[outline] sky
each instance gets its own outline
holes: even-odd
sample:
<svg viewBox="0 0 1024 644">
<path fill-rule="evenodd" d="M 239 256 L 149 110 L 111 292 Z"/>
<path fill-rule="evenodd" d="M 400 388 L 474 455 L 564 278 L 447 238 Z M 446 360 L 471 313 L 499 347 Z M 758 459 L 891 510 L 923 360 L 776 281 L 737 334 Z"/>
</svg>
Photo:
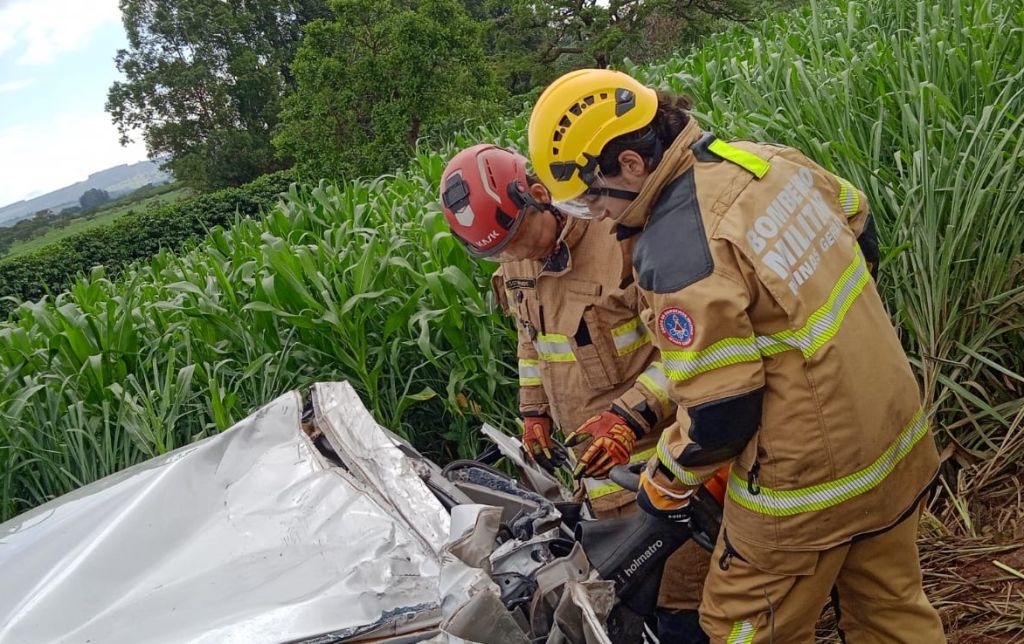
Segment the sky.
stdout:
<svg viewBox="0 0 1024 644">
<path fill-rule="evenodd" d="M 87 178 L 90 173 L 123 163 L 132 163 L 147 158 L 141 136 L 126 148 L 119 145 L 117 131 L 104 109 L 107 91 L 112 83 L 121 78 L 113 60 L 117 50 L 127 46 L 117 0 L 0 0 L 0 207 L 19 200 L 34 197 Z"/>
</svg>

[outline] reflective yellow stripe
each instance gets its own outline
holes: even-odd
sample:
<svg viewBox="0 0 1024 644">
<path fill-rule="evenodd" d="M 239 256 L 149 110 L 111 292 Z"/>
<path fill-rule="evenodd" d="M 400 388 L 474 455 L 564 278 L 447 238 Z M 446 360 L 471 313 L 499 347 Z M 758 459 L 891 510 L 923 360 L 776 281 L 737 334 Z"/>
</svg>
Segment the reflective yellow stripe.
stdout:
<svg viewBox="0 0 1024 644">
<path fill-rule="evenodd" d="M 706 480 L 714 476 L 714 471 L 705 476 L 700 476 L 682 467 L 671 454 L 667 441 L 667 432 L 662 434 L 657 445 L 657 454 L 662 465 L 671 471 L 676 478 L 685 485 L 696 486 L 700 485 Z"/>
<path fill-rule="evenodd" d="M 639 318 L 634 318 L 628 322 L 612 329 L 613 340 L 616 348 L 617 354 L 621 356 L 625 355 L 651 342 L 651 340 L 646 328 Z"/>
<path fill-rule="evenodd" d="M 790 349 L 800 350 L 805 357 L 809 358 L 837 334 L 848 311 L 871 279 L 861 252 L 856 252 L 853 262 L 846 268 L 824 304 L 814 311 L 802 327 L 794 331 L 788 330 L 756 338 L 756 344 L 763 355 L 771 355 Z"/>
<path fill-rule="evenodd" d="M 727 644 L 752 644 L 757 631 L 756 627 L 749 622 L 745 621 L 735 622 L 727 640 Z"/>
<path fill-rule="evenodd" d="M 596 479 L 588 477 L 584 479 L 584 484 L 587 490 L 587 495 L 591 500 L 595 500 L 604 496 L 623 490 L 620 486 L 604 479 Z M 644 462 L 650 459 L 655 453 L 655 448 L 651 448 L 647 450 L 633 454 L 630 459 L 630 463 Z"/>
<path fill-rule="evenodd" d="M 761 356 L 753 334 L 745 338 L 726 338 L 717 342 L 702 350 L 696 351 L 662 351 L 662 359 L 667 376 L 673 381 L 684 381 L 703 373 L 734 364 L 760 360 Z"/>
<path fill-rule="evenodd" d="M 847 313 L 870 279 L 862 253 L 856 252 L 853 262 L 843 272 L 826 301 L 810 315 L 804 325 L 799 329 L 782 331 L 767 336 L 753 335 L 743 338 L 725 338 L 702 350 L 696 351 L 662 351 L 662 357 L 668 377 L 675 381 L 684 381 L 702 373 L 739 363 L 760 360 L 762 356 L 768 356 L 793 349 L 799 350 L 808 359 L 837 334 Z"/>
<path fill-rule="evenodd" d="M 852 217 L 858 212 L 860 205 L 860 197 L 859 193 L 853 185 L 848 181 L 840 177 L 836 177 L 840 185 L 839 200 L 842 209 L 848 218 Z"/>
<path fill-rule="evenodd" d="M 576 358 L 572 351 L 572 347 L 567 336 L 559 334 L 544 334 L 542 333 L 537 335 L 534 344 L 540 358 L 547 362 L 575 362 Z"/>
<path fill-rule="evenodd" d="M 531 386 L 537 386 L 542 384 L 542 379 L 539 367 L 539 361 L 534 359 L 520 359 L 518 369 L 519 381 L 520 387 Z"/>
<path fill-rule="evenodd" d="M 656 361 L 651 363 L 637 379 L 639 383 L 643 384 L 650 392 L 656 396 L 663 406 L 667 406 L 671 404 L 671 400 L 668 393 L 668 377 L 661 362 Z"/>
<path fill-rule="evenodd" d="M 707 149 L 720 157 L 729 161 L 743 168 L 760 179 L 765 175 L 770 168 L 770 163 L 754 154 L 731 145 L 720 139 L 716 139 L 708 145 Z"/>
<path fill-rule="evenodd" d="M 734 472 L 730 474 L 728 494 L 736 503 L 754 512 L 771 516 L 789 516 L 833 507 L 873 489 L 882 483 L 900 462 L 927 433 L 927 422 L 920 408 L 909 423 L 879 457 L 869 466 L 842 478 L 808 487 L 791 490 L 773 490 L 762 485 L 755 496 L 747 488 L 747 482 Z"/>
</svg>

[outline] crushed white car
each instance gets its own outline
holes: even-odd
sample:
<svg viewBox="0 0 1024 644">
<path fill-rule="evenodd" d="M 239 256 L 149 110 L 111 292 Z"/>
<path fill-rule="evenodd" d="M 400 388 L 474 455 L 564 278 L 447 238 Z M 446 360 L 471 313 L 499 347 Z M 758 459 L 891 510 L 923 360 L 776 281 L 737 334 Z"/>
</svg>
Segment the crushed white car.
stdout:
<svg viewBox="0 0 1024 644">
<path fill-rule="evenodd" d="M 498 453 L 517 467 L 518 481 L 478 461 L 458 461 L 441 468 L 374 421 L 348 383 L 320 383 L 305 398 L 298 392 L 286 393 L 225 432 L 125 470 L 52 501 L 0 525 L 0 644 L 236 643 L 240 644 L 364 642 L 609 643 L 642 626 L 642 619 L 623 608 L 605 556 L 595 570 L 584 551 L 577 524 L 586 512 L 553 477 L 522 458 L 518 441 L 484 426 Z"/>
</svg>

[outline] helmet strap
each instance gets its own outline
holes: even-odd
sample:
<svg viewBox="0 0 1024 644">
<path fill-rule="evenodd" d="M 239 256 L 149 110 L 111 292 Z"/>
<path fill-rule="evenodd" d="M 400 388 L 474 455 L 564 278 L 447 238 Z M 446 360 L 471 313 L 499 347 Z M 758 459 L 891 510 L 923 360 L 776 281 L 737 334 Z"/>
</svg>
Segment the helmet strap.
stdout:
<svg viewBox="0 0 1024 644">
<path fill-rule="evenodd" d="M 605 187 L 591 187 L 586 190 L 584 194 L 588 196 L 605 196 L 629 201 L 633 201 L 639 196 L 639 192 L 630 191 Z"/>
</svg>

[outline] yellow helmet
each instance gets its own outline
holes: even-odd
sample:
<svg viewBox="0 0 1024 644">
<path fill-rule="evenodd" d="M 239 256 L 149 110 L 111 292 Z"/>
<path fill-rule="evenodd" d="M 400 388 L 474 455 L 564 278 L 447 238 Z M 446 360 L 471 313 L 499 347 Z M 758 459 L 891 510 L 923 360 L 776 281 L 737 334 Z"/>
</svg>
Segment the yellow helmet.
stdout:
<svg viewBox="0 0 1024 644">
<path fill-rule="evenodd" d="M 617 137 L 643 128 L 655 118 L 658 100 L 656 92 L 625 73 L 603 69 L 582 69 L 565 74 L 546 88 L 533 108 L 528 129 L 529 151 L 533 167 L 542 183 L 548 188 L 554 201 L 565 201 L 580 196 L 595 179 L 597 169 L 597 157 L 606 144 Z"/>
</svg>

